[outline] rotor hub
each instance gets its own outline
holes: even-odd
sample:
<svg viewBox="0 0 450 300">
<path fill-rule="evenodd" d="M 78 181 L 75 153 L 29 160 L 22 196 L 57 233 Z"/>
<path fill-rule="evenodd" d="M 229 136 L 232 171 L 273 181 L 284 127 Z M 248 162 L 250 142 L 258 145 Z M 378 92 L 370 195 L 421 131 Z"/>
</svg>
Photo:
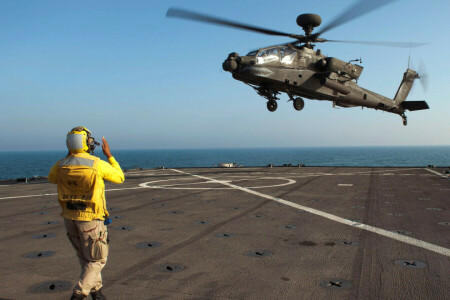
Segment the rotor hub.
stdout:
<svg viewBox="0 0 450 300">
<path fill-rule="evenodd" d="M 315 27 L 319 26 L 321 24 L 322 20 L 320 16 L 316 14 L 302 14 L 297 17 L 296 21 L 299 26 L 305 31 L 305 35 L 310 35 Z"/>
</svg>

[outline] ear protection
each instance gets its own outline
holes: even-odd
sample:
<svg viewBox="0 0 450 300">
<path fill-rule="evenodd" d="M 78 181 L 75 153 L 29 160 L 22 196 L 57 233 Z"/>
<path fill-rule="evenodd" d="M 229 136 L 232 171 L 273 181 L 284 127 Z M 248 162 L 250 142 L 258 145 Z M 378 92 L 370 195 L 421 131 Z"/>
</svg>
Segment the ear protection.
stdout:
<svg viewBox="0 0 450 300">
<path fill-rule="evenodd" d="M 66 143 L 70 153 L 82 153 L 84 152 L 93 153 L 96 146 L 100 145 L 100 143 L 96 142 L 94 138 L 91 136 L 91 132 L 86 128 L 81 126 L 79 126 L 72 129 L 67 135 Z"/>
</svg>

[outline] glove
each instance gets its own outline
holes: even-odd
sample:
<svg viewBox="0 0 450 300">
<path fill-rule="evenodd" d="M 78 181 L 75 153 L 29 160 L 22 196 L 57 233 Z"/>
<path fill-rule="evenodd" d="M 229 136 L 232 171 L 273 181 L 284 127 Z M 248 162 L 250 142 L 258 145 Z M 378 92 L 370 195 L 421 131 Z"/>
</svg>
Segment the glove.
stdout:
<svg viewBox="0 0 450 300">
<path fill-rule="evenodd" d="M 104 224 L 105 226 L 106 224 L 106 226 L 112 223 L 112 221 L 108 216 L 106 219 L 105 217 Z"/>
</svg>

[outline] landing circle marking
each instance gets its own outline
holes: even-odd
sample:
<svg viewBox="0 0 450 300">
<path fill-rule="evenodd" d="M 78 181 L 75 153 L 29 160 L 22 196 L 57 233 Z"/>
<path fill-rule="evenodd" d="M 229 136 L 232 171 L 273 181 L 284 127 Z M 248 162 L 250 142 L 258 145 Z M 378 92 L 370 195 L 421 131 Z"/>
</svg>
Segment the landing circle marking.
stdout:
<svg viewBox="0 0 450 300">
<path fill-rule="evenodd" d="M 175 179 L 169 179 L 147 182 L 139 184 L 139 187 L 147 188 L 160 189 L 188 190 L 208 190 L 215 189 L 213 190 L 234 189 L 230 187 L 190 187 L 188 186 L 203 184 L 223 184 L 224 182 L 229 183 L 243 181 L 242 179 L 232 180 L 209 180 L 190 182 L 175 183 L 171 184 L 170 181 L 192 181 L 192 178 L 180 178 Z M 284 183 L 259 186 L 243 187 L 253 189 L 268 188 L 277 187 L 289 185 L 296 183 L 296 181 L 292 179 L 280 177 L 262 177 L 258 178 L 255 178 L 255 180 L 271 180 L 284 181 Z M 251 180 L 251 178 L 246 177 L 246 180 Z"/>
</svg>

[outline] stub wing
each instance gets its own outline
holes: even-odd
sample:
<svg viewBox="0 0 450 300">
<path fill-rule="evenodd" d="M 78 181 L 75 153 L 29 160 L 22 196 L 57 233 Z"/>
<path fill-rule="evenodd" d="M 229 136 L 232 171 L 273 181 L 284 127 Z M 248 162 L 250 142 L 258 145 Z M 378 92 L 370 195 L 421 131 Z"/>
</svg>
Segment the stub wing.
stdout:
<svg viewBox="0 0 450 300">
<path fill-rule="evenodd" d="M 407 110 L 412 111 L 422 110 L 429 109 L 429 107 L 426 101 L 405 101 L 400 104 L 403 108 Z"/>
</svg>

